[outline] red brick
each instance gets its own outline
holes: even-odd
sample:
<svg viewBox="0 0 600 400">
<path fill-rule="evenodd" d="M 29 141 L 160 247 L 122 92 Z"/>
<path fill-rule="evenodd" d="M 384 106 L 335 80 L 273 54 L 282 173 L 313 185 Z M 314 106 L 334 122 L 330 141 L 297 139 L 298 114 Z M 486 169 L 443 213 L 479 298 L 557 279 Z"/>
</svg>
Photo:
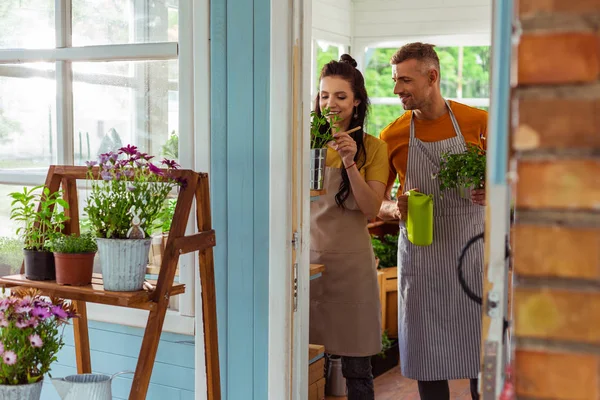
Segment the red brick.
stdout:
<svg viewBox="0 0 600 400">
<path fill-rule="evenodd" d="M 579 32 L 577 33 L 529 33 L 521 36 L 517 52 L 518 73 L 517 78 L 519 85 L 564 84 L 571 83 L 594 82 L 600 77 L 600 39 L 595 33 Z"/>
<path fill-rule="evenodd" d="M 518 397 L 523 397 L 539 399 L 568 400 L 576 399 L 581 400 L 596 400 L 600 398 L 599 387 L 599 356 L 591 354 L 583 354 L 544 352 L 520 349 L 516 351 L 515 368 L 515 387 Z"/>
<path fill-rule="evenodd" d="M 518 0 L 519 17 L 526 18 L 553 13 L 592 13 L 596 12 L 600 13 L 600 1 L 596 0 Z"/>
<path fill-rule="evenodd" d="M 519 276 L 594 279 L 600 279 L 600 229 L 567 227 L 563 226 L 538 225 L 517 223 L 513 229 L 513 259 L 515 271 Z"/>
<path fill-rule="evenodd" d="M 559 159 L 546 161 L 528 160 L 522 160 L 518 162 L 517 171 L 518 176 L 516 186 L 516 207 L 523 208 L 569 210 L 600 210 L 600 159 Z"/>
<path fill-rule="evenodd" d="M 600 148 L 600 100 L 587 99 L 543 98 L 519 98 L 518 103 L 518 122 L 512 137 L 513 147 L 517 150 L 524 150 L 558 148 Z"/>
</svg>

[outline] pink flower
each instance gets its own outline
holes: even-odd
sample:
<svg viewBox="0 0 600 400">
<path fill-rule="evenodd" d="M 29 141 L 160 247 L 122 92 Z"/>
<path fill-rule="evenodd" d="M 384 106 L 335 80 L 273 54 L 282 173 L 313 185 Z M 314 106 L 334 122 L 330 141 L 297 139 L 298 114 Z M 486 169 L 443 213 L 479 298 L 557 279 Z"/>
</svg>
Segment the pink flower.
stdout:
<svg viewBox="0 0 600 400">
<path fill-rule="evenodd" d="M 21 329 L 25 328 L 29 326 L 29 322 L 30 321 L 19 318 L 15 323 L 15 326 L 20 329 Z"/>
<path fill-rule="evenodd" d="M 68 318 L 68 314 L 67 313 L 62 307 L 58 306 L 53 306 L 52 309 L 52 313 L 57 317 L 60 319 L 65 320 Z"/>
<path fill-rule="evenodd" d="M 8 309 L 11 304 L 11 300 L 8 298 L 3 298 L 0 302 L 0 311 L 4 311 Z"/>
<path fill-rule="evenodd" d="M 156 175 L 163 176 L 164 174 L 162 170 L 154 165 L 155 164 L 149 163 L 149 168 L 150 172 L 151 172 Z"/>
<path fill-rule="evenodd" d="M 5 319 L 1 319 L 0 322 L 0 327 L 8 327 L 9 325 L 9 321 Z"/>
<path fill-rule="evenodd" d="M 20 305 L 15 308 L 15 312 L 21 314 L 27 313 L 31 311 L 32 309 L 33 308 L 29 305 L 25 305 L 27 306 Z"/>
<path fill-rule="evenodd" d="M 173 160 L 171 160 L 164 158 L 161 162 L 162 164 L 168 166 L 166 167 L 176 169 L 181 166 Z"/>
<path fill-rule="evenodd" d="M 3 342 L 0 342 L 0 357 L 4 352 L 5 351 Z"/>
<path fill-rule="evenodd" d="M 31 327 L 36 328 L 39 324 L 39 320 L 37 318 L 33 318 L 29 320 L 28 321 L 28 325 Z"/>
<path fill-rule="evenodd" d="M 128 155 L 135 155 L 137 152 L 137 147 L 129 144 L 125 147 L 123 147 L 119 149 L 119 151 Z"/>
<path fill-rule="evenodd" d="M 16 363 L 17 359 L 17 358 L 16 354 L 12 351 L 11 352 L 10 350 L 3 353 L 2 358 L 5 364 L 8 365 L 13 365 Z"/>
<path fill-rule="evenodd" d="M 95 166 L 99 163 L 96 161 L 87 161 L 85 162 L 88 167 L 91 168 L 94 166 Z"/>
<path fill-rule="evenodd" d="M 40 348 L 43 346 L 43 342 L 41 338 L 38 334 L 33 334 L 29 336 L 29 340 L 31 344 L 32 347 Z"/>
</svg>

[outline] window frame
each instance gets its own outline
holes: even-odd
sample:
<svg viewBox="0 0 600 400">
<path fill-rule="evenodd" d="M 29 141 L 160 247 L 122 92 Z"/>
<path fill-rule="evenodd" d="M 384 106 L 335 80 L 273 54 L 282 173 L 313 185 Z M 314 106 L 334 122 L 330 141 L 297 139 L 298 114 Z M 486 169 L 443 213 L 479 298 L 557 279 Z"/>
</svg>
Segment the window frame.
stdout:
<svg viewBox="0 0 600 400">
<path fill-rule="evenodd" d="M 209 46 L 200 46 L 196 50 L 192 45 L 193 21 L 188 17 L 194 10 L 187 0 L 181 0 L 178 7 L 179 11 L 178 42 L 142 43 L 96 45 L 72 47 L 72 0 L 55 0 L 55 17 L 56 49 L 0 49 L 0 75 L 26 78 L 41 75 L 47 77 L 48 73 L 33 69 L 16 67 L 12 65 L 30 62 L 55 62 L 56 102 L 57 164 L 74 165 L 73 88 L 74 84 L 72 62 L 97 61 L 137 61 L 178 60 L 179 78 L 179 161 L 183 168 L 198 170 L 199 165 L 208 166 L 210 161 L 197 159 L 206 156 L 203 151 L 196 155 L 196 150 L 204 148 L 210 142 L 200 143 L 194 140 L 194 112 L 198 107 L 209 106 L 203 98 L 194 105 L 194 51 L 199 59 L 207 60 L 209 56 Z M 180 281 L 186 285 L 185 293 L 173 298 L 171 305 L 178 305 L 178 310 L 168 310 L 163 329 L 165 331 L 188 335 L 195 335 L 195 290 L 198 261 L 197 253 L 189 253 L 179 257 Z M 89 303 L 87 319 L 137 327 L 145 327 L 148 313 L 144 310 L 121 308 L 116 313 L 114 307 Z M 43 184 L 47 173 L 45 168 L 22 170 L 0 169 L 0 184 L 31 186 Z M 192 211 L 188 222 L 187 233 L 195 232 L 195 215 Z M 84 79 L 76 82 L 96 79 L 102 74 L 85 74 Z M 129 86 L 127 79 L 116 79 L 115 86 Z M 210 138 L 202 135 L 202 140 Z M 210 113 L 206 109 L 202 114 Z"/>
</svg>

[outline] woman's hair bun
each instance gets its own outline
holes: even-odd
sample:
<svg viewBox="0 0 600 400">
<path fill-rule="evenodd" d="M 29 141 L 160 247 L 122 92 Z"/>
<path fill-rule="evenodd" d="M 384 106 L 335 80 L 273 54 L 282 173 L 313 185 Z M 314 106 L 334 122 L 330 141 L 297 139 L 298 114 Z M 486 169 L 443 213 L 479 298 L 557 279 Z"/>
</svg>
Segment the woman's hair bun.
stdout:
<svg viewBox="0 0 600 400">
<path fill-rule="evenodd" d="M 340 58 L 340 62 L 343 62 L 351 65 L 356 68 L 357 66 L 357 62 L 348 54 L 343 54 Z"/>
</svg>

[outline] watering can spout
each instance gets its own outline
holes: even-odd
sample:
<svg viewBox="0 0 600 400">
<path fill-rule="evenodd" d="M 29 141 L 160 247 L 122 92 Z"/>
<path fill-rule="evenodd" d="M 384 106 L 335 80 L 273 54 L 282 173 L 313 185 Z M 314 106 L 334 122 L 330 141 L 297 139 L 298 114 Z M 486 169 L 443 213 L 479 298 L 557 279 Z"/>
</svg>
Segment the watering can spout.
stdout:
<svg viewBox="0 0 600 400">
<path fill-rule="evenodd" d="M 73 383 L 67 381 L 63 378 L 52 378 L 51 380 L 59 395 L 61 399 L 65 399 L 67 396 L 73 385 Z"/>
</svg>

